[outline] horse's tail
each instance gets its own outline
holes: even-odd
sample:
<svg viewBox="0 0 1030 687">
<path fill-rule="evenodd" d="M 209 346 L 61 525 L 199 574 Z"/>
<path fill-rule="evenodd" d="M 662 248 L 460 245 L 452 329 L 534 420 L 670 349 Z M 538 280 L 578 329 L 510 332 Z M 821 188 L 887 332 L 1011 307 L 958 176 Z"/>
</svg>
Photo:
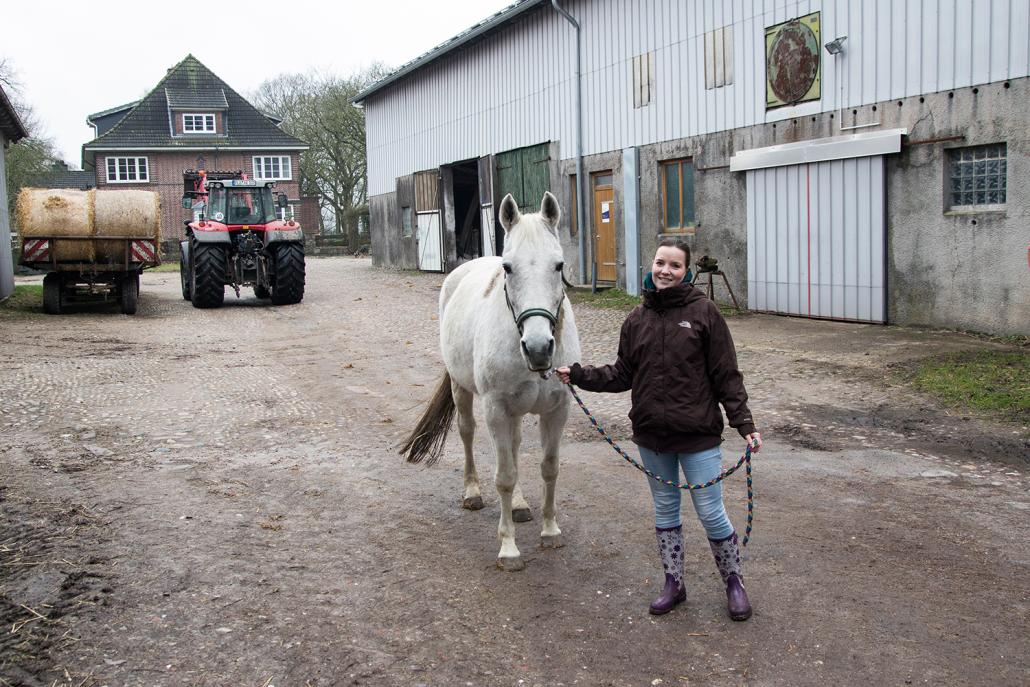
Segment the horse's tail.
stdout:
<svg viewBox="0 0 1030 687">
<path fill-rule="evenodd" d="M 425 461 L 427 465 L 433 465 L 442 453 L 447 436 L 451 427 L 456 407 L 453 398 L 449 373 L 445 372 L 428 406 L 409 437 L 399 451 L 409 463 L 419 463 Z"/>
</svg>

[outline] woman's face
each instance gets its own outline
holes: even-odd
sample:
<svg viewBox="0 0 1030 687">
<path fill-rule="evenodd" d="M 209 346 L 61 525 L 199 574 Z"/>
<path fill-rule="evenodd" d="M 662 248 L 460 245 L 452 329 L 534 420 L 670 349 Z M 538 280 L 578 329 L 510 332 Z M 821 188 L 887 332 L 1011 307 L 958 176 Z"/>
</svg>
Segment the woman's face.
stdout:
<svg viewBox="0 0 1030 687">
<path fill-rule="evenodd" d="M 673 246 L 660 246 L 656 252 L 652 268 L 652 278 L 657 289 L 661 290 L 678 284 L 682 282 L 687 271 L 686 256 L 682 250 Z"/>
</svg>

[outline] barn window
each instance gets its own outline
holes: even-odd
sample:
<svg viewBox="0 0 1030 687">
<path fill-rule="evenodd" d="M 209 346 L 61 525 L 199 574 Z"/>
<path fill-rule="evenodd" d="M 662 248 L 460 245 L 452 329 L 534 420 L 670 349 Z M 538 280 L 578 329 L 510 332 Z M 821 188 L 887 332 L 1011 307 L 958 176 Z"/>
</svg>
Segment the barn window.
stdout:
<svg viewBox="0 0 1030 687">
<path fill-rule="evenodd" d="M 692 160 L 687 159 L 660 162 L 661 169 L 663 221 L 663 233 L 693 233 L 695 229 L 694 180 L 694 170 Z"/>
<path fill-rule="evenodd" d="M 411 237 L 413 232 L 413 220 L 412 209 L 409 205 L 402 207 L 402 217 L 403 237 Z"/>
<path fill-rule="evenodd" d="M 733 51 L 732 26 L 726 26 L 706 33 L 704 40 L 705 66 L 705 86 L 707 90 L 733 84 Z"/>
<path fill-rule="evenodd" d="M 999 144 L 958 148 L 949 150 L 949 204 L 952 209 L 998 209 L 1006 204 L 1007 190 L 1007 146 L 1003 143 Z"/>
<path fill-rule="evenodd" d="M 106 163 L 107 179 L 108 183 L 136 183 L 149 181 L 148 170 L 148 159 L 144 157 L 106 157 Z"/>
<path fill-rule="evenodd" d="M 654 59 L 654 52 L 652 51 L 634 57 L 632 61 L 632 76 L 633 84 L 634 108 L 640 108 L 648 105 L 653 101 L 655 88 Z"/>
</svg>

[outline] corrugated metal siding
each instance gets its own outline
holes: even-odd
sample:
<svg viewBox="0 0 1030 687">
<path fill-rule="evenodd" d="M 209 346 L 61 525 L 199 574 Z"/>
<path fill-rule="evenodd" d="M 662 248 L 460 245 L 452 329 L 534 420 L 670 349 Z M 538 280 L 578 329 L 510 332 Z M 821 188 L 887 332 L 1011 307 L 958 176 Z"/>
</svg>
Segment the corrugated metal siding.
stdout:
<svg viewBox="0 0 1030 687">
<path fill-rule="evenodd" d="M 599 153 L 849 107 L 1030 75 L 1030 0 L 724 0 L 571 0 L 563 4 L 582 24 L 584 87 L 584 154 Z M 365 101 L 371 196 L 391 191 L 397 176 L 447 163 L 551 140 L 560 141 L 563 160 L 573 157 L 575 149 L 575 35 L 570 25 L 547 5 L 499 33 L 438 62 Z M 766 111 L 764 95 L 764 27 L 820 10 L 822 43 L 846 34 L 846 55 L 840 58 L 844 89 L 842 98 L 834 59 L 822 52 L 822 100 Z M 733 84 L 706 90 L 704 86 L 704 33 L 728 25 L 733 25 Z M 635 55 L 654 50 L 656 90 L 652 105 L 633 109 L 631 65 Z"/>
<path fill-rule="evenodd" d="M 6 186 L 6 174 L 4 148 L 6 141 L 4 134 L 0 132 L 0 300 L 8 297 L 14 292 L 13 264 L 11 240 L 8 212 L 9 207 Z"/>
<path fill-rule="evenodd" d="M 885 323 L 885 245 L 884 164 L 882 156 L 865 157 L 747 171 L 748 278 L 749 302 L 751 309 L 798 315 Z"/>
</svg>

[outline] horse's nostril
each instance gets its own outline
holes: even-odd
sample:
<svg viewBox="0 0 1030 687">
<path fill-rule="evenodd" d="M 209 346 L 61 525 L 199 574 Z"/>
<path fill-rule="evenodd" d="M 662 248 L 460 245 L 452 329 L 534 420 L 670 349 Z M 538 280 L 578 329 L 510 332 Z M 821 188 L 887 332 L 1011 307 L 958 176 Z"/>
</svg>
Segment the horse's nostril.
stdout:
<svg viewBox="0 0 1030 687">
<path fill-rule="evenodd" d="M 521 341 L 521 345 L 523 352 L 526 354 L 527 358 L 530 354 L 530 353 L 525 341 Z"/>
<path fill-rule="evenodd" d="M 553 355 L 555 348 L 555 342 L 553 338 L 549 341 L 548 348 L 548 354 L 549 356 Z"/>
</svg>

